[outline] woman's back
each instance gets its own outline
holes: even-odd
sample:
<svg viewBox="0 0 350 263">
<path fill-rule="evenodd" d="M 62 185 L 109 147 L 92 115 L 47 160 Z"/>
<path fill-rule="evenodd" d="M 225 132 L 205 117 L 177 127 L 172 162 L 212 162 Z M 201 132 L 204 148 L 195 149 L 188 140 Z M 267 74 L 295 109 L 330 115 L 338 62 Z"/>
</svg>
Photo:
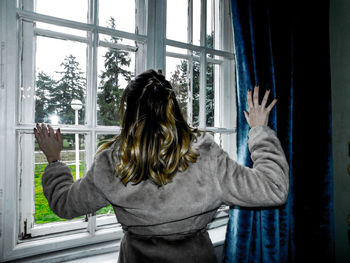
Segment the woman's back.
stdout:
<svg viewBox="0 0 350 263">
<path fill-rule="evenodd" d="M 44 193 L 53 211 L 62 218 L 70 218 L 94 212 L 109 204 L 113 205 L 118 221 L 122 226 L 125 234 L 121 243 L 119 262 L 192 262 L 211 263 L 216 261 L 212 244 L 206 231 L 206 227 L 222 204 L 251 207 L 279 205 L 285 203 L 288 193 L 288 166 L 280 143 L 274 131 L 264 124 L 267 113 L 261 112 L 257 100 L 256 115 L 262 114 L 263 123 L 256 125 L 250 130 L 248 144 L 254 164 L 253 168 L 244 167 L 232 160 L 214 141 L 211 135 L 196 132 L 188 126 L 182 116 L 171 88 L 164 78 L 153 71 L 149 71 L 137 78 L 124 92 L 123 100 L 127 104 L 121 106 L 123 114 L 122 133 L 116 139 L 100 148 L 92 165 L 85 176 L 73 183 L 72 173 L 64 163 L 53 161 L 48 165 L 42 178 Z M 49 136 L 45 125 L 36 134 L 41 150 L 54 139 Z M 155 96 L 159 93 L 165 96 L 161 99 Z M 54 137 L 60 140 L 60 133 Z M 251 122 L 259 120 L 252 117 Z M 49 126 L 50 134 L 54 131 Z"/>
</svg>

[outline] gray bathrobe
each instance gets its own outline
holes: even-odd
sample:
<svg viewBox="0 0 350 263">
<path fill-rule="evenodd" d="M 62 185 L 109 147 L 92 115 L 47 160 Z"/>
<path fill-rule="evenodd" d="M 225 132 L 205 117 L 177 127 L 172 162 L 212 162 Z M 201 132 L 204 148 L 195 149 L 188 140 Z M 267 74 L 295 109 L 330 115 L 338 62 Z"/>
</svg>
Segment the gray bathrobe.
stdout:
<svg viewBox="0 0 350 263">
<path fill-rule="evenodd" d="M 171 183 L 161 187 L 157 186 L 148 179 L 136 185 L 130 183 L 125 186 L 116 175 L 115 166 L 118 160 L 117 151 L 106 149 L 97 155 L 91 167 L 83 178 L 74 182 L 69 168 L 61 162 L 52 163 L 46 167 L 42 180 L 44 193 L 53 212 L 63 218 L 72 218 L 96 211 L 112 203 L 118 221 L 122 226 L 125 234 L 121 243 L 119 262 L 216 262 L 213 247 L 205 229 L 207 224 L 211 221 L 217 210 L 223 204 L 247 207 L 258 207 L 277 206 L 285 203 L 288 195 L 289 183 L 288 165 L 282 148 L 274 131 L 267 126 L 259 126 L 250 129 L 248 144 L 252 159 L 254 163 L 253 168 L 247 168 L 230 159 L 227 153 L 220 148 L 214 141 L 212 135 L 202 134 L 193 145 L 200 154 L 196 163 L 191 163 L 186 171 L 177 173 Z"/>
</svg>

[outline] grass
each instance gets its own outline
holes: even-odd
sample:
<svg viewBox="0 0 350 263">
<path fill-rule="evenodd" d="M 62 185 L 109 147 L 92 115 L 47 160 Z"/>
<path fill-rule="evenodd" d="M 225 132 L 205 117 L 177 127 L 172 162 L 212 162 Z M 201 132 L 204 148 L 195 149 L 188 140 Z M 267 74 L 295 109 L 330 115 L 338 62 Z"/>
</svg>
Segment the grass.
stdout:
<svg viewBox="0 0 350 263">
<path fill-rule="evenodd" d="M 50 208 L 48 203 L 43 193 L 42 185 L 41 180 L 45 168 L 48 164 L 36 164 L 35 167 L 35 211 L 34 218 L 36 224 L 42 224 L 46 223 L 55 222 L 68 221 L 65 219 L 60 218 L 54 214 Z M 115 213 L 111 205 L 103 208 L 96 212 L 97 215 Z M 75 181 L 76 178 L 76 169 L 75 165 L 68 165 L 72 172 Z M 85 168 L 85 163 L 81 163 L 79 168 L 81 177 L 84 174 Z M 80 219 L 86 218 L 85 216 L 81 216 Z"/>
</svg>

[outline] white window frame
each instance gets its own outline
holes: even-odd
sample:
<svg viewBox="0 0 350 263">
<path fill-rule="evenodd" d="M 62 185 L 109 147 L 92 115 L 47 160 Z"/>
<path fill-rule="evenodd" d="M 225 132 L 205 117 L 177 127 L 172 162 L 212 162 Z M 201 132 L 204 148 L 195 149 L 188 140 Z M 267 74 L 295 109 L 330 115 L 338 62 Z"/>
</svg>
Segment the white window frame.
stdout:
<svg viewBox="0 0 350 263">
<path fill-rule="evenodd" d="M 5 0 L 0 2 L 1 33 L 0 86 L 0 142 L 2 146 L 0 152 L 0 260 L 11 260 L 33 256 L 61 250 L 68 251 L 72 248 L 110 241 L 104 251 L 117 251 L 119 242 L 123 235 L 121 227 L 116 221 L 115 216 L 105 216 L 96 220 L 96 216 L 89 215 L 89 222 L 62 222 L 58 229 L 56 224 L 47 224 L 29 229 L 34 204 L 24 197 L 34 194 L 33 187 L 21 187 L 33 184 L 33 177 L 22 176 L 19 167 L 26 172 L 31 171 L 30 162 L 19 165 L 21 158 L 18 153 L 26 154 L 25 151 L 32 151 L 34 144 L 33 138 L 25 138 L 22 146 L 27 148 L 20 152 L 19 134 L 33 134 L 34 123 L 30 121 L 34 117 L 26 114 L 20 114 L 20 110 L 32 112 L 33 103 L 28 105 L 20 101 L 22 95 L 28 96 L 26 87 L 34 87 L 33 72 L 25 70 L 33 64 L 33 42 L 21 42 L 17 35 L 18 17 L 27 21 L 38 21 L 63 26 L 109 34 L 137 41 L 141 43 L 136 54 L 136 75 L 149 68 L 165 70 L 165 56 L 179 56 L 179 54 L 166 52 L 166 45 L 183 48 L 201 52 L 201 67 L 206 68 L 206 52 L 228 58 L 220 61 L 212 61 L 225 65 L 220 72 L 220 89 L 214 94 L 220 94 L 215 103 L 220 106 L 215 110 L 215 128 L 205 128 L 205 110 L 202 98 L 200 104 L 200 128 L 222 134 L 231 134 L 231 136 L 224 136 L 221 145 L 235 159 L 235 151 L 231 145 L 235 145 L 235 116 L 234 63 L 233 47 L 227 39 L 220 40 L 226 51 L 216 50 L 166 39 L 166 1 L 150 0 L 136 0 L 136 34 L 101 27 L 97 25 L 97 0 L 89 0 L 90 12 L 88 24 L 81 23 L 39 14 L 28 11 L 17 9 L 17 1 Z M 86 134 L 89 143 L 86 147 L 86 167 L 90 167 L 96 146 L 96 135 L 119 132 L 115 127 L 97 126 L 96 109 L 97 90 L 96 86 L 97 56 L 96 50 L 98 46 L 112 47 L 135 52 L 135 47 L 101 41 L 89 34 L 86 38 L 47 30 L 26 28 L 23 32 L 23 37 L 32 37 L 36 35 L 66 39 L 85 43 L 89 43 L 87 63 L 93 65 L 87 73 L 88 88 L 87 93 L 87 103 L 92 111 L 87 111 L 86 120 L 87 126 L 59 125 L 63 133 L 75 133 Z M 228 16 L 221 25 L 222 32 L 232 32 L 232 24 L 230 17 L 229 0 L 224 5 L 220 4 L 220 8 L 215 8 L 216 15 Z M 225 225 L 227 221 L 227 208 L 219 209 L 217 219 L 210 224 L 209 228 Z M 204 14 L 201 19 L 202 30 L 201 43 L 205 37 L 206 22 Z M 99 253 L 92 250 L 88 252 L 72 252 L 75 256 Z M 206 82 L 202 81 L 200 90 L 202 97 Z M 24 235 L 32 234 L 32 238 L 24 239 L 18 237 Z M 206 7 L 206 0 L 202 0 L 202 14 Z M 26 57 L 23 61 L 30 66 L 22 65 L 21 56 Z M 21 84 L 24 88 L 22 92 L 19 88 Z M 22 48 L 22 43 L 29 46 Z M 190 8 L 193 0 L 189 0 Z M 70 231 L 68 234 L 61 231 Z"/>
</svg>

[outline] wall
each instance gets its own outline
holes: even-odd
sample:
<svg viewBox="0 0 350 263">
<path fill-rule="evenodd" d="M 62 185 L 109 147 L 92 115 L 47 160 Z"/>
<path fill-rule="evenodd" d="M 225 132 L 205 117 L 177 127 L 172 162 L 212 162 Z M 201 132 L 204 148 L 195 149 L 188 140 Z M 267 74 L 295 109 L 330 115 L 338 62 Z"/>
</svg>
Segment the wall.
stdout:
<svg viewBox="0 0 350 263">
<path fill-rule="evenodd" d="M 350 231 L 350 226 L 347 222 L 347 218 L 350 213 L 350 175 L 347 171 L 347 168 L 350 164 L 349 148 L 350 138 L 350 14 L 350 0 L 331 0 L 330 9 L 330 37 L 332 92 L 333 122 L 333 143 L 334 189 L 334 215 L 335 237 L 335 253 L 337 263 L 350 262 L 350 243 L 348 237 L 348 231 Z"/>
</svg>

